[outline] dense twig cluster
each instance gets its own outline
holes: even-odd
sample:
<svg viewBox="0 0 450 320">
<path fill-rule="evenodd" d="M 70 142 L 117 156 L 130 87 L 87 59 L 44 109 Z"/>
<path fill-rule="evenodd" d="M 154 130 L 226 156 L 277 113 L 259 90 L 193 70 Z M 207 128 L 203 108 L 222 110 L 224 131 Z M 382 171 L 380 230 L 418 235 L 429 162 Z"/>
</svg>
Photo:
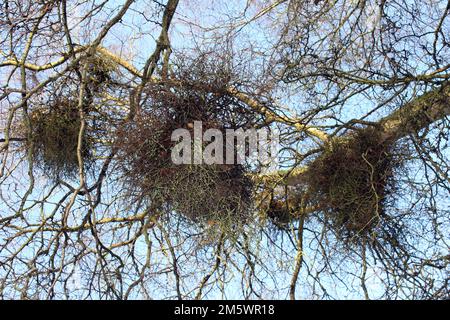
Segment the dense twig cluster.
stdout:
<svg viewBox="0 0 450 320">
<path fill-rule="evenodd" d="M 194 221 L 225 221 L 234 223 L 245 221 L 250 213 L 252 186 L 251 180 L 246 175 L 245 165 L 241 164 L 190 164 L 174 165 L 171 159 L 171 150 L 177 142 L 171 140 L 172 131 L 182 128 L 189 130 L 193 141 L 193 131 L 194 121 L 202 121 L 202 131 L 213 128 L 222 131 L 225 142 L 225 130 L 249 127 L 252 120 L 250 111 L 227 92 L 226 86 L 230 79 L 222 76 L 211 79 L 211 74 L 194 74 L 191 69 L 190 75 L 182 74 L 175 79 L 152 84 L 147 87 L 145 103 L 138 110 L 135 118 L 119 129 L 117 143 L 119 163 L 123 171 L 127 185 L 140 189 L 137 193 L 138 198 L 145 197 L 170 210 L 174 210 Z"/>
<path fill-rule="evenodd" d="M 344 137 L 337 138 L 326 145 L 324 152 L 310 164 L 307 176 L 307 181 L 313 204 L 320 208 L 326 219 L 339 236 L 346 241 L 351 240 L 358 240 L 362 237 L 369 234 L 373 229 L 384 222 L 390 197 L 395 191 L 395 172 L 401 165 L 398 159 L 393 141 L 386 139 L 380 131 L 375 128 L 367 128 L 352 132 Z"/>
<path fill-rule="evenodd" d="M 83 167 L 87 170 L 94 164 L 94 144 L 101 126 L 98 109 L 100 105 L 96 98 L 112 83 L 112 75 L 117 69 L 117 65 L 106 58 L 97 55 L 88 58 L 86 65 L 85 94 L 80 103 L 76 90 L 80 87 L 81 75 L 80 70 L 76 68 L 72 72 L 73 77 L 62 78 L 59 83 L 52 86 L 52 91 L 45 94 L 47 100 L 46 104 L 36 103 L 30 111 L 30 127 L 28 128 L 25 119 L 20 126 L 21 135 L 26 136 L 29 129 L 31 139 L 28 143 L 33 149 L 33 159 L 39 169 L 52 178 L 72 177 L 78 172 L 79 162 L 77 151 L 81 125 L 81 110 L 85 115 L 86 128 L 83 133 L 80 147 Z"/>
<path fill-rule="evenodd" d="M 70 177 L 77 173 L 79 163 L 77 152 L 78 141 L 81 123 L 80 115 L 77 101 L 64 98 L 57 98 L 49 107 L 36 109 L 32 111 L 30 116 L 32 144 L 33 150 L 33 159 L 37 166 L 39 168 L 48 175 L 54 178 L 63 177 Z M 88 134 L 84 134 L 82 139 L 81 152 L 82 158 L 85 166 L 88 167 L 94 162 L 93 153 L 93 137 Z"/>
</svg>

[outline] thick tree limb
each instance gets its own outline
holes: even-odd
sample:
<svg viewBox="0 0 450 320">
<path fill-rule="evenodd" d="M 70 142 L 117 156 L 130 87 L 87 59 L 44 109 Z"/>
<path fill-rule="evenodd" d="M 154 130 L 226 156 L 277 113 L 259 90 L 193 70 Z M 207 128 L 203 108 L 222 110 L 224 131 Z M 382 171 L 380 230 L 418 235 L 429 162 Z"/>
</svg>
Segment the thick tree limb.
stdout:
<svg viewBox="0 0 450 320">
<path fill-rule="evenodd" d="M 380 129 L 384 131 L 386 139 L 398 140 L 408 135 L 419 131 L 450 114 L 450 83 L 446 82 L 440 87 L 425 94 L 406 104 L 391 114 L 383 118 L 379 121 Z M 294 186 L 302 182 L 302 177 L 308 169 L 307 167 L 299 167 L 291 170 L 286 170 L 280 171 L 270 174 L 261 175 L 255 178 L 261 181 L 282 181 L 285 185 Z"/>
<path fill-rule="evenodd" d="M 381 126 L 389 138 L 393 138 L 397 140 L 409 134 L 414 133 L 441 119 L 450 114 L 450 83 L 446 82 L 444 85 L 423 95 L 408 103 L 390 115 L 380 120 Z"/>
</svg>

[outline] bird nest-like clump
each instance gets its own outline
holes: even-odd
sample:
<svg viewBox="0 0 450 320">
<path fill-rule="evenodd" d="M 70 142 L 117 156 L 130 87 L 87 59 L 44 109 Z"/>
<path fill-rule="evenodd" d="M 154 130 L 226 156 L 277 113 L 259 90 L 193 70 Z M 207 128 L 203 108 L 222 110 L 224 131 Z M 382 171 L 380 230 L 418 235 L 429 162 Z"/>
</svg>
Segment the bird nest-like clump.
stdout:
<svg viewBox="0 0 450 320">
<path fill-rule="evenodd" d="M 192 221 L 204 223 L 226 222 L 232 224 L 245 221 L 249 218 L 251 205 L 252 183 L 250 178 L 246 176 L 247 168 L 245 164 L 174 164 L 171 157 L 172 148 L 179 142 L 171 140 L 172 132 L 177 129 L 186 129 L 190 134 L 193 144 L 194 121 L 202 121 L 202 133 L 208 129 L 217 129 L 224 134 L 222 138 L 225 142 L 225 130 L 249 127 L 256 117 L 242 103 L 227 92 L 225 85 L 229 79 L 212 80 L 198 77 L 196 79 L 179 77 L 176 81 L 170 80 L 149 85 L 145 91 L 145 103 L 137 110 L 135 118 L 118 129 L 116 142 L 118 162 L 126 182 L 137 198 L 145 198 L 167 209 L 178 213 Z"/>
<path fill-rule="evenodd" d="M 79 104 L 80 79 L 74 69 L 68 76 L 62 77 L 56 81 L 47 89 L 42 91 L 40 100 L 30 101 L 29 124 L 27 118 L 21 119 L 18 129 L 19 135 L 26 137 L 24 146 L 27 150 L 32 149 L 34 163 L 43 173 L 53 179 L 72 178 L 77 175 L 79 167 L 78 152 L 77 152 L 81 123 Z M 94 55 L 86 61 L 87 75 L 85 85 L 85 90 L 82 102 L 82 109 L 85 115 L 85 127 L 81 142 L 81 156 L 84 169 L 93 168 L 94 162 L 95 136 L 99 136 L 98 132 L 104 129 L 104 124 L 97 111 L 99 105 L 98 98 L 101 92 L 108 89 L 113 81 L 113 75 L 118 69 L 116 63 L 106 57 L 99 55 Z"/>
<path fill-rule="evenodd" d="M 306 177 L 313 206 L 317 206 L 324 215 L 326 220 L 339 237 L 346 242 L 356 242 L 371 234 L 371 232 L 388 220 L 386 210 L 389 205 L 391 196 L 395 191 L 395 172 L 401 165 L 394 142 L 384 136 L 382 132 L 376 128 L 366 128 L 357 130 L 344 136 L 333 139 L 325 148 L 324 152 L 310 164 Z"/>
<path fill-rule="evenodd" d="M 91 91 L 94 94 L 99 92 L 103 90 L 109 86 L 114 80 L 113 75 L 119 71 L 117 63 L 106 57 L 101 55 L 94 55 L 87 60 L 87 89 Z"/>
<path fill-rule="evenodd" d="M 80 134 L 81 121 L 77 102 L 66 98 L 58 98 L 51 103 L 48 107 L 36 108 L 30 112 L 30 121 L 33 156 L 33 160 L 37 166 L 50 177 L 55 178 L 73 177 L 78 171 L 78 158 L 77 151 L 79 132 Z M 85 166 L 90 166 L 93 161 L 92 144 L 93 146 L 93 138 L 86 133 L 82 137 L 82 144 L 81 155 Z"/>
</svg>

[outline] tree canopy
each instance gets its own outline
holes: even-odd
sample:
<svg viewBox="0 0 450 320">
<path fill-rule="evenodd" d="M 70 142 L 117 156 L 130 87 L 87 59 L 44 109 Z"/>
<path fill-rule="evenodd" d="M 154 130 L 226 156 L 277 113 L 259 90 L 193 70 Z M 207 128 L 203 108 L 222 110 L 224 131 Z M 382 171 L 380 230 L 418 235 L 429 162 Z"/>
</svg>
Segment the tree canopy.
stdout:
<svg viewBox="0 0 450 320">
<path fill-rule="evenodd" d="M 4 0 L 0 12 L 0 298 L 45 299 L 197 299 L 220 298 L 272 299 L 325 299 L 348 298 L 383 299 L 443 299 L 449 297 L 450 125 L 450 0 L 234 0 L 230 1 L 158 0 L 46 0 L 32 1 Z M 172 132 L 181 128 L 192 134 L 195 121 L 219 132 L 256 128 L 277 134 L 278 160 L 268 171 L 265 163 L 175 165 L 171 160 Z"/>
</svg>

